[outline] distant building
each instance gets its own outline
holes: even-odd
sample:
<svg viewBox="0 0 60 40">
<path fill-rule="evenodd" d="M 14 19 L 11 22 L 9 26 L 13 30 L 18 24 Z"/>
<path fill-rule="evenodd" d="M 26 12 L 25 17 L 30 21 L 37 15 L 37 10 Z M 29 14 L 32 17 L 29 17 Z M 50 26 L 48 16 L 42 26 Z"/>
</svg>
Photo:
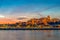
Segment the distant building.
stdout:
<svg viewBox="0 0 60 40">
<path fill-rule="evenodd" d="M 51 17 L 49 16 L 47 16 L 47 21 L 50 22 L 51 21 Z"/>
</svg>

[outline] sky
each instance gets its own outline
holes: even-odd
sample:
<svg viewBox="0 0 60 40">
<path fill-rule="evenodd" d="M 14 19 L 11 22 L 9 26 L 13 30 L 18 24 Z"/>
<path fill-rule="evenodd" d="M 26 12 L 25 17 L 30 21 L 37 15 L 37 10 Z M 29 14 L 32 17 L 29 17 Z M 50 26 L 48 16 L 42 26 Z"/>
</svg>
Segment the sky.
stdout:
<svg viewBox="0 0 60 40">
<path fill-rule="evenodd" d="M 49 15 L 53 18 L 57 17 L 58 19 L 60 16 L 60 0 L 0 0 L 0 19 L 3 18 L 11 19 L 15 21 L 18 20 L 26 20 L 32 18 L 38 18 L 43 17 Z"/>
</svg>

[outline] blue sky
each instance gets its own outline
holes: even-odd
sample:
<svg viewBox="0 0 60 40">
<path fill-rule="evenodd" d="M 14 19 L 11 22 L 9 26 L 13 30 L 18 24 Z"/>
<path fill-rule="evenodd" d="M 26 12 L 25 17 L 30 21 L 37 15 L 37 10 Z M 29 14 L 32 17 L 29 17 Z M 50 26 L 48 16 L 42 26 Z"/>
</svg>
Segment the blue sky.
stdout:
<svg viewBox="0 0 60 40">
<path fill-rule="evenodd" d="M 39 15 L 45 16 L 49 15 L 53 17 L 59 17 L 60 17 L 60 0 L 0 0 L 0 15 L 2 15 L 9 18 L 18 18 L 22 16 L 23 17 L 30 17 L 28 18 L 39 17 L 37 18 L 42 17 Z M 53 16 L 53 15 L 54 15 L 55 16 Z"/>
</svg>

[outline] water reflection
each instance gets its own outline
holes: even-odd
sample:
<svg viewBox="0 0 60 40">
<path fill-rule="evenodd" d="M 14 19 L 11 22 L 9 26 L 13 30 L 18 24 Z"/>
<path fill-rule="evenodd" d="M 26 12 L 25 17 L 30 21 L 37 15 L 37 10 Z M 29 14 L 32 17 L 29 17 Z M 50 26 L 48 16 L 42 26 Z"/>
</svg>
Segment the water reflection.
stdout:
<svg viewBox="0 0 60 40">
<path fill-rule="evenodd" d="M 13 31 L 9 30 L 10 31 L 6 30 L 2 30 L 1 32 L 0 30 L 0 40 L 60 40 L 60 30 L 34 30 L 36 31 L 32 30 L 34 31 L 28 30 L 24 30 L 26 31 L 22 30 L 17 30 Z"/>
</svg>

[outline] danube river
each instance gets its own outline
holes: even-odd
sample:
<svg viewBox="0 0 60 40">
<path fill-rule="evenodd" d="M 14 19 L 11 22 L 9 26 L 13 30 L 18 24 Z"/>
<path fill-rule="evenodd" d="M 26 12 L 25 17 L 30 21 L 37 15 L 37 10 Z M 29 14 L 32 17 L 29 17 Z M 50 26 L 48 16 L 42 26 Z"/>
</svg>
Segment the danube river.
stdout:
<svg viewBox="0 0 60 40">
<path fill-rule="evenodd" d="M 60 30 L 34 30 L 36 31 L 32 30 L 0 30 L 0 40 L 60 40 Z"/>
</svg>

